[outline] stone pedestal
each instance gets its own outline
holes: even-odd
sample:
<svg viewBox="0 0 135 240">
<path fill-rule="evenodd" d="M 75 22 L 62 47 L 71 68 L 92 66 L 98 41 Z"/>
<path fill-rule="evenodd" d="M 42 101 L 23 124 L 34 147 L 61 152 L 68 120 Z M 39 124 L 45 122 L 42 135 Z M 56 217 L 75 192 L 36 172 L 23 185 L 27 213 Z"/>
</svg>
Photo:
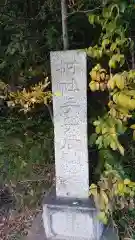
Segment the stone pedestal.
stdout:
<svg viewBox="0 0 135 240">
<path fill-rule="evenodd" d="M 55 191 L 49 195 L 45 201 L 43 208 L 43 219 L 46 237 L 49 240 L 100 240 L 103 232 L 104 228 L 103 224 L 97 220 L 96 215 L 97 217 L 97 211 L 94 206 L 92 200 L 88 199 L 87 200 L 81 199 L 77 199 L 57 198 L 55 192 Z"/>
</svg>

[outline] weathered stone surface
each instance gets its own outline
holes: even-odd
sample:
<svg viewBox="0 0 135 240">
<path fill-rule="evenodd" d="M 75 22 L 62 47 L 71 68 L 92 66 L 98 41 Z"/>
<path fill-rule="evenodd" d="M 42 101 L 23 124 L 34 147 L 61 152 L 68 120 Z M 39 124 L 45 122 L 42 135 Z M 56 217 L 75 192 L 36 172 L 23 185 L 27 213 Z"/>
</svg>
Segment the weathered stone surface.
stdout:
<svg viewBox="0 0 135 240">
<path fill-rule="evenodd" d="M 88 199 L 86 200 L 82 199 L 78 200 L 66 198 L 57 198 L 54 192 L 53 192 L 45 199 L 45 203 L 43 209 L 43 215 L 45 232 L 47 239 L 62 240 L 100 240 L 103 230 L 103 224 L 96 219 L 97 211 L 93 204 L 92 200 Z"/>
<path fill-rule="evenodd" d="M 42 217 L 42 213 L 41 213 L 39 214 L 38 214 L 34 221 L 31 229 L 30 230 L 28 236 L 24 239 L 27 240 L 47 240 L 47 238 L 46 238 L 44 229 L 43 224 Z M 119 240 L 119 236 L 118 238 L 117 231 L 112 227 L 107 227 L 104 232 L 101 238 L 101 240 Z M 61 220 L 60 222 L 57 218 L 57 222 L 58 220 L 61 224 Z M 72 239 L 73 238 L 69 239 L 72 240 Z M 95 240 L 97 240 L 96 238 Z"/>
<path fill-rule="evenodd" d="M 88 167 L 87 135 L 87 101 L 86 92 L 87 88 L 86 69 L 86 54 L 81 51 L 71 50 L 73 51 L 69 51 L 51 52 L 51 68 L 52 80 L 53 102 L 54 123 L 55 141 L 55 153 L 56 175 L 56 195 L 59 197 L 64 197 L 87 198 L 89 190 Z"/>
<path fill-rule="evenodd" d="M 39 213 L 35 219 L 34 218 L 33 224 L 30 230 L 28 236 L 24 239 L 27 240 L 46 240 L 48 239 L 45 234 L 45 231 L 43 226 L 42 213 Z M 112 225 L 110 226 L 105 228 L 101 237 L 100 240 L 119 240 L 119 238 L 116 229 L 112 227 Z M 55 225 L 53 230 L 58 232 L 59 228 L 61 232 L 59 233 L 62 233 L 63 229 L 61 223 L 63 223 L 63 220 L 60 215 L 55 217 L 57 218 L 52 220 Z M 81 236 L 83 235 L 81 234 L 86 234 L 85 230 L 87 226 L 89 231 L 89 225 L 86 225 L 86 220 L 88 219 L 85 219 L 82 225 L 80 229 L 79 227 L 79 231 L 77 229 L 77 234 Z M 49 204 L 49 210 L 46 216 L 44 217 L 48 216 L 49 213 L 55 212 L 54 210 L 54 206 L 56 211 L 56 207 L 57 209 L 56 213 L 58 213 L 60 208 L 60 206 L 62 203 L 59 205 L 59 209 L 57 208 L 58 204 L 59 200 L 57 200 L 57 204 L 55 205 L 50 205 L 53 206 L 51 209 Z M 79 239 L 81 238 L 73 238 L 73 236 L 72 236 L 68 239 L 73 240 Z M 48 240 L 53 240 L 57 239 L 55 234 L 55 237 L 48 238 L 50 239 Z M 91 211 L 95 210 L 94 209 L 91 202 Z M 67 239 L 67 235 L 65 239 L 65 237 L 59 239 L 63 240 Z M 65 230 L 64 233 L 64 234 L 68 235 L 70 233 L 66 232 Z M 78 217 L 76 214 L 77 218 L 76 217 L 75 221 L 77 220 L 78 222 Z M 79 225 L 77 223 L 76 225 L 76 230 Z M 79 232 L 82 228 L 83 228 L 83 232 Z M 51 199 L 51 204 L 53 204 L 53 201 Z M 87 209 L 86 214 L 88 214 L 88 210 Z M 70 207 L 71 205 L 71 201 L 69 205 Z M 70 215 L 68 218 L 68 223 L 69 221 L 69 219 Z M 73 231 L 72 228 L 70 232 Z M 81 240 L 83 240 L 82 236 L 81 239 Z M 97 238 L 93 239 L 96 240 L 97 240 Z M 85 206 L 87 205 L 85 202 Z M 88 235 L 87 238 L 84 239 L 88 239 Z M 48 229 L 51 229 L 51 225 L 50 228 Z M 83 210 L 84 212 L 84 207 Z M 80 223 L 80 218 L 79 221 Z M 56 224 L 55 222 L 56 220 Z M 89 234 L 89 232 L 87 233 Z M 48 200 L 47 201 L 48 203 Z M 82 215 L 82 212 L 81 213 Z M 87 222 L 88 224 L 88 221 Z M 75 227 L 75 224 L 74 225 Z M 95 233 L 95 230 L 94 231 Z"/>
</svg>

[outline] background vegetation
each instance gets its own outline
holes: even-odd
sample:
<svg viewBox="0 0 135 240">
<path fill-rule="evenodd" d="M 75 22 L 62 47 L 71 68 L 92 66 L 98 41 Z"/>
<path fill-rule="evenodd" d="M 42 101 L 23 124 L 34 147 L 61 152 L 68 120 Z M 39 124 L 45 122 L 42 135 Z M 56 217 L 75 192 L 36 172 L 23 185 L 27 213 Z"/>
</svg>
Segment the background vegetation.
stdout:
<svg viewBox="0 0 135 240">
<path fill-rule="evenodd" d="M 61 7 L 60 1 L 48 0 L 39 0 L 35 1 L 31 0 L 8 0 L 2 2 L 0 8 L 0 109 L 1 113 L 0 118 L 0 177 L 1 189 L 8 187 L 14 196 L 16 208 L 19 210 L 27 206 L 32 207 L 40 203 L 39 196 L 44 192 L 45 186 L 48 187 L 52 180 L 54 155 L 53 146 L 53 130 L 51 96 L 51 83 L 49 57 L 50 51 L 62 49 Z M 134 127 L 135 118 L 134 91 L 130 96 L 132 103 L 127 106 L 125 113 L 118 109 L 118 100 L 114 102 L 114 95 L 119 92 L 121 93 L 128 89 L 128 97 L 129 91 L 134 90 L 134 71 L 135 66 L 134 53 L 134 26 L 135 6 L 134 1 L 113 0 L 113 1 L 106 0 L 102 1 L 94 0 L 67 0 L 68 14 L 67 18 L 69 39 L 69 48 L 72 49 L 82 48 L 86 49 L 88 56 L 88 94 L 89 154 L 91 183 L 94 183 L 91 194 L 96 195 L 100 188 L 100 197 L 101 219 L 106 222 L 106 214 L 108 218 L 109 200 L 114 200 L 113 209 L 109 214 L 111 214 L 118 228 L 121 239 L 135 239 L 135 227 L 134 220 L 135 216 L 134 205 L 135 158 Z M 109 179 L 117 191 L 116 195 L 112 192 L 108 194 L 107 190 Z M 122 108 L 127 102 L 127 98 L 122 100 Z M 0 200 L 0 206 L 3 206 L 3 200 Z M 116 180 L 116 186 L 111 180 Z M 114 121 L 110 123 L 110 116 Z M 110 136 L 109 141 L 106 135 L 105 134 Z M 48 175 L 50 179 L 48 182 Z M 107 141 L 105 142 L 102 137 Z"/>
</svg>

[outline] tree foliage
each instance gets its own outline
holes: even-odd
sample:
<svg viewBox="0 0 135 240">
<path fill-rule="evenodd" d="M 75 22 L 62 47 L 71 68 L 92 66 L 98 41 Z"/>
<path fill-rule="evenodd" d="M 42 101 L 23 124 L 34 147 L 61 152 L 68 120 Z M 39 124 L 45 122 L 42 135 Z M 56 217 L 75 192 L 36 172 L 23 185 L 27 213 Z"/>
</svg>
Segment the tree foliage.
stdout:
<svg viewBox="0 0 135 240">
<path fill-rule="evenodd" d="M 99 114 L 98 118 L 93 120 L 93 124 L 95 128 L 94 139 L 95 137 L 95 143 L 98 147 L 98 149 L 106 149 L 110 148 L 114 151 L 119 151 L 124 157 L 124 147 L 121 143 L 120 136 L 127 133 L 129 128 L 133 129 L 133 139 L 135 139 L 134 134 L 135 125 L 130 125 L 129 120 L 133 118 L 135 107 L 135 71 L 132 67 L 127 58 L 134 50 L 134 42 L 128 34 L 128 28 L 130 24 L 124 20 L 125 15 L 129 13 L 131 14 L 134 7 L 132 4 L 128 8 L 126 2 L 121 1 L 113 2 L 109 3 L 100 11 L 88 15 L 90 24 L 95 26 L 100 25 L 101 27 L 101 33 L 99 39 L 95 45 L 91 46 L 86 50 L 89 57 L 92 58 L 95 64 L 90 72 L 89 86 L 92 92 L 103 92 L 107 99 L 106 103 L 102 102 L 101 104 L 103 109 L 101 117 Z M 128 202 L 134 209 L 134 203 L 133 199 L 135 195 L 135 183 L 130 181 L 129 179 L 124 179 L 120 174 L 118 170 L 114 170 L 111 166 L 105 162 L 105 170 L 97 186 L 92 183 L 90 190 L 90 194 L 93 194 L 95 200 L 101 212 L 99 217 L 106 224 L 108 216 L 116 207 L 117 209 L 119 204 L 121 208 L 125 208 Z M 100 190 L 98 193 L 98 186 Z"/>
</svg>

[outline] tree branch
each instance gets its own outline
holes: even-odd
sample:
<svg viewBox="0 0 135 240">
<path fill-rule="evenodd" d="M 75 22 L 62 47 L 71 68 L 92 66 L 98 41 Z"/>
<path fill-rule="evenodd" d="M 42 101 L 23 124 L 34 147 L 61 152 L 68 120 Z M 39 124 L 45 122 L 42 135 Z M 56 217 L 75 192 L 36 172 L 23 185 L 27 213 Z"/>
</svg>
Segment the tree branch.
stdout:
<svg viewBox="0 0 135 240">
<path fill-rule="evenodd" d="M 80 11 L 75 11 L 68 14 L 67 13 L 67 18 L 77 13 L 83 13 L 87 14 L 93 12 L 102 8 L 101 6 L 99 7 L 97 7 L 93 9 L 89 10 L 86 10 L 82 11 L 84 10 Z"/>
<path fill-rule="evenodd" d="M 67 22 L 67 9 L 66 0 L 61 0 L 61 7 L 62 21 L 62 26 L 63 40 L 63 44 L 64 50 L 67 50 L 69 46 L 68 37 Z"/>
</svg>

